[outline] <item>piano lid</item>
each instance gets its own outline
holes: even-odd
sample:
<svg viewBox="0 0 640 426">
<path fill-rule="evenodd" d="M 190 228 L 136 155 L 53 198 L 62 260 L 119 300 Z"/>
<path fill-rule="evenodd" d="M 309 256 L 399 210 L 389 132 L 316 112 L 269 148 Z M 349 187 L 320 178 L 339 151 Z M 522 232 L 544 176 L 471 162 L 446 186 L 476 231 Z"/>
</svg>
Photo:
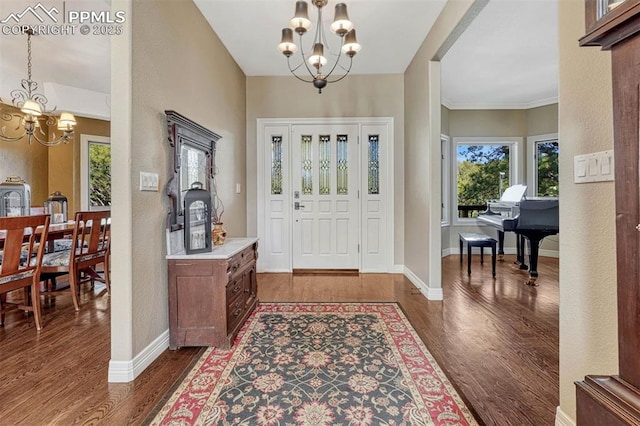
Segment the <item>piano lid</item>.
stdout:
<svg viewBox="0 0 640 426">
<path fill-rule="evenodd" d="M 500 199 L 501 202 L 507 202 L 516 203 L 520 202 L 523 198 L 527 189 L 526 185 L 517 184 L 509 187 L 504 191 Z"/>
</svg>

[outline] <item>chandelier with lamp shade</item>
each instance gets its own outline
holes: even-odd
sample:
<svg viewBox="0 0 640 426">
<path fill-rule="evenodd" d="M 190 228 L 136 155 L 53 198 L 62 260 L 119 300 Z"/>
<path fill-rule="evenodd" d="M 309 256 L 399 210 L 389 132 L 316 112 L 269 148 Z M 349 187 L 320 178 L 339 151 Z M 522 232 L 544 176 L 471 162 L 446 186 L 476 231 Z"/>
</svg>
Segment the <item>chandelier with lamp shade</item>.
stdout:
<svg viewBox="0 0 640 426">
<path fill-rule="evenodd" d="M 336 3 L 334 20 L 330 27 L 330 31 L 340 37 L 340 50 L 335 53 L 331 51 L 322 23 L 323 8 L 327 5 L 328 0 L 310 0 L 317 9 L 317 20 L 315 32 L 310 52 L 304 53 L 302 36 L 312 27 L 312 23 L 309 19 L 308 12 L 308 5 L 306 1 L 300 0 L 296 2 L 295 15 L 289 22 L 290 28 L 282 28 L 282 39 L 277 49 L 287 58 L 287 63 L 290 71 L 295 77 L 304 82 L 311 83 L 322 93 L 322 89 L 329 83 L 337 82 L 345 78 L 350 72 L 354 56 L 362 49 L 357 41 L 354 27 L 347 14 L 347 7 L 345 3 Z M 299 64 L 292 66 L 290 58 L 300 49 L 301 60 Z M 308 78 L 297 75 L 300 69 L 308 71 Z M 333 79 L 330 78 L 338 68 L 344 72 Z M 293 40 L 294 30 L 299 36 L 299 47 Z M 348 58 L 348 66 L 343 65 L 341 58 Z"/>
<path fill-rule="evenodd" d="M 74 115 L 68 112 L 62 112 L 58 118 L 54 115 L 56 108 L 48 110 L 46 105 L 48 101 L 45 95 L 38 92 L 38 83 L 32 79 L 32 61 L 31 38 L 34 33 L 32 29 L 26 31 L 27 37 L 27 78 L 21 81 L 21 88 L 11 91 L 11 104 L 20 111 L 20 113 L 4 111 L 0 111 L 0 119 L 6 123 L 17 122 L 17 126 L 9 133 L 6 125 L 0 127 L 0 140 L 11 142 L 18 141 L 26 137 L 30 145 L 34 139 L 43 146 L 54 146 L 63 142 L 66 143 L 74 137 L 74 127 L 77 123 Z M 43 129 L 42 123 L 49 127 L 55 126 L 61 133 L 59 138 L 53 133 L 49 139 Z M 0 102 L 5 103 L 1 98 Z"/>
</svg>

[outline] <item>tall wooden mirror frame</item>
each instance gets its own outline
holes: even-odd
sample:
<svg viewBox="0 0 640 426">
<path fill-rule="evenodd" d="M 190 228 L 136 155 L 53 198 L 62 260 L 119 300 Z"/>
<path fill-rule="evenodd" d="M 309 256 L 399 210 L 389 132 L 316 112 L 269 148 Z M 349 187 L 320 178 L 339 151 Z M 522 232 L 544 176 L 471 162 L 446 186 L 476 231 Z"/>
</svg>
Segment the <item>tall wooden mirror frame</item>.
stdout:
<svg viewBox="0 0 640 426">
<path fill-rule="evenodd" d="M 209 130 L 176 112 L 171 110 L 165 110 L 168 129 L 168 141 L 171 148 L 173 160 L 172 170 L 173 176 L 168 182 L 166 188 L 166 193 L 170 199 L 170 206 L 167 223 L 167 227 L 172 231 L 183 229 L 184 225 L 184 193 L 190 186 L 189 182 L 184 182 L 182 153 L 184 148 L 190 148 L 197 152 L 202 152 L 206 158 L 203 170 L 197 170 L 198 174 L 204 177 L 203 187 L 211 193 L 212 187 L 212 181 L 215 170 L 215 161 L 216 145 L 221 136 Z"/>
</svg>

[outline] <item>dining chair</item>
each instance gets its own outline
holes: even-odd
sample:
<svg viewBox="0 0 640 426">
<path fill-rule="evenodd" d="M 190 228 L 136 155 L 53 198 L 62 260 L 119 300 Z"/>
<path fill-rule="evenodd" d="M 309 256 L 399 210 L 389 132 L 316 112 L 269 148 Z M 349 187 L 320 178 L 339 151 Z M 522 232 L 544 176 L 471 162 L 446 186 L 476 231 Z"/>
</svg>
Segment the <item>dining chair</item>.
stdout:
<svg viewBox="0 0 640 426">
<path fill-rule="evenodd" d="M 69 283 L 75 310 L 79 310 L 79 297 L 80 284 L 90 282 L 93 288 L 95 281 L 103 282 L 110 290 L 110 275 L 107 270 L 108 264 L 108 255 L 110 247 L 109 237 L 110 229 L 110 211 L 83 211 L 75 213 L 75 223 L 70 250 L 58 251 L 44 254 L 42 261 L 42 268 L 41 279 L 44 280 L 65 274 L 69 274 Z M 96 270 L 96 265 L 104 264 L 105 271 L 102 277 Z"/>
<path fill-rule="evenodd" d="M 17 309 L 33 312 L 37 331 L 42 329 L 40 302 L 40 285 L 41 263 L 45 249 L 50 219 L 48 215 L 38 215 L 36 216 L 0 217 L 0 234 L 3 241 L 2 257 L 0 265 L 0 325 L 4 325 L 6 311 L 10 309 Z M 7 302 L 7 293 L 23 288 L 24 296 L 22 304 Z"/>
</svg>

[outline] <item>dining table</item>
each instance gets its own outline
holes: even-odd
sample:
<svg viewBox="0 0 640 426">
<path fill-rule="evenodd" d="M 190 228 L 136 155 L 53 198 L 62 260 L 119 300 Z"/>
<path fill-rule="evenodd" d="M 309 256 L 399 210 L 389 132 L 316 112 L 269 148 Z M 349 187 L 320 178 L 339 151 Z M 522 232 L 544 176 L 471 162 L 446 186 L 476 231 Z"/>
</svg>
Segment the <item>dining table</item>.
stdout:
<svg viewBox="0 0 640 426">
<path fill-rule="evenodd" d="M 54 251 L 54 244 L 55 240 L 63 239 L 72 235 L 74 231 L 75 227 L 75 220 L 70 220 L 62 223 L 49 224 L 47 238 L 47 248 L 49 252 Z M 0 229 L 0 249 L 3 248 L 4 244 L 5 231 Z M 29 234 L 25 234 L 25 243 L 29 238 Z"/>
</svg>

